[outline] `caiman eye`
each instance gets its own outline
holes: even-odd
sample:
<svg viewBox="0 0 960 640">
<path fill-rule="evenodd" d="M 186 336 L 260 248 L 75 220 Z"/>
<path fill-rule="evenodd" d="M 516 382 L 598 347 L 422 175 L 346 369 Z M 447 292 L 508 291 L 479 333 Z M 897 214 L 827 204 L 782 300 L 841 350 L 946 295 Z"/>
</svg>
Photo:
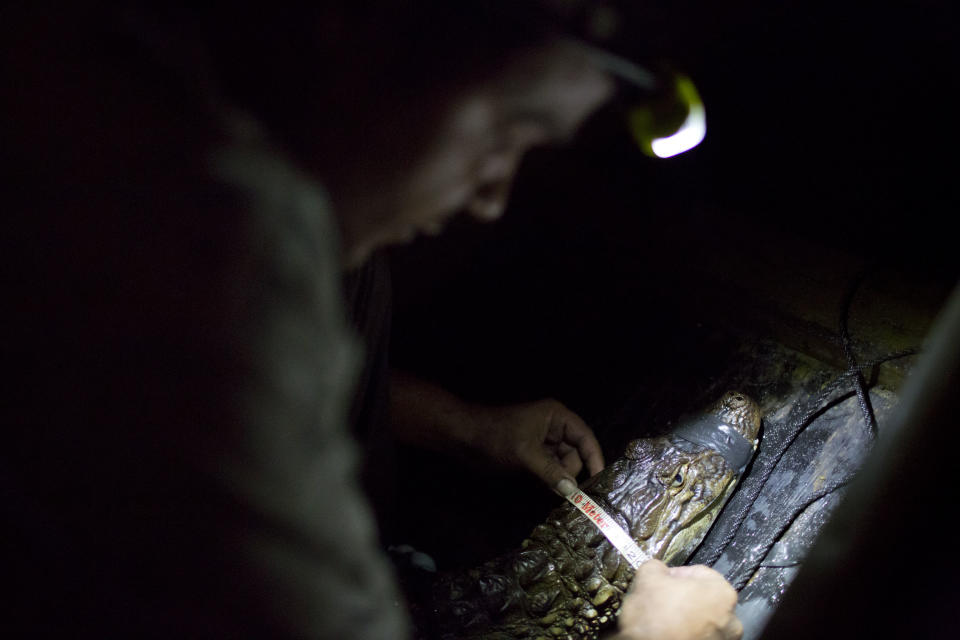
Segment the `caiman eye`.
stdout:
<svg viewBox="0 0 960 640">
<path fill-rule="evenodd" d="M 684 464 L 674 469 L 672 475 L 668 469 L 662 470 L 659 475 L 659 481 L 664 487 L 671 488 L 676 488 L 683 485 L 688 465 Z"/>
</svg>

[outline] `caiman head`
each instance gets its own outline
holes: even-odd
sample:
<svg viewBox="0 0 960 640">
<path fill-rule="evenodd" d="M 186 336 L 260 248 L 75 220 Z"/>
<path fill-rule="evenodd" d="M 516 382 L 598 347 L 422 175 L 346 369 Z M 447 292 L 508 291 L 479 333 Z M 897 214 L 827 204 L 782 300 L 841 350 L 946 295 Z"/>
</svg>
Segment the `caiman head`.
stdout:
<svg viewBox="0 0 960 640">
<path fill-rule="evenodd" d="M 447 639 L 598 638 L 601 630 L 615 623 L 615 617 L 634 570 L 589 518 L 567 502 L 550 512 L 546 520 L 535 528 L 519 549 L 465 572 L 444 576 L 435 583 L 430 611 L 437 629 L 436 637 Z M 582 490 L 630 535 L 647 558 L 657 558 L 671 564 L 683 563 L 699 544 L 733 490 L 738 477 L 756 450 L 761 422 L 760 410 L 754 401 L 741 392 L 731 391 L 702 413 L 684 420 L 668 435 L 631 441 L 624 455 L 583 485 Z"/>
<path fill-rule="evenodd" d="M 624 455 L 583 487 L 587 493 L 601 498 L 601 503 L 620 516 L 617 520 L 628 525 L 631 536 L 648 556 L 673 564 L 683 563 L 700 543 L 731 493 L 740 474 L 756 450 L 761 422 L 760 409 L 754 401 L 740 391 L 730 391 L 702 414 L 682 420 L 672 433 L 662 437 L 635 440 L 629 444 Z"/>
</svg>

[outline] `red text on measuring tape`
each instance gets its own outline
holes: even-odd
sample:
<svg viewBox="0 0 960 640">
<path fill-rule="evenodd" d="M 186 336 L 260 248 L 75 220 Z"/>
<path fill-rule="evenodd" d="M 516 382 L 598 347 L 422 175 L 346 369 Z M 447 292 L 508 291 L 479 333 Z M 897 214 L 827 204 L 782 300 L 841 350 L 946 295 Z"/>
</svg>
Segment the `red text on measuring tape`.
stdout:
<svg viewBox="0 0 960 640">
<path fill-rule="evenodd" d="M 600 528 L 603 529 L 607 527 L 608 523 L 604 516 L 606 515 L 599 506 L 595 504 L 581 492 L 577 492 L 572 498 L 575 505 Z"/>
<path fill-rule="evenodd" d="M 590 520 L 621 553 L 635 569 L 649 558 L 639 547 L 633 539 L 622 529 L 620 525 L 597 504 L 578 489 L 576 492 L 566 498 Z"/>
</svg>

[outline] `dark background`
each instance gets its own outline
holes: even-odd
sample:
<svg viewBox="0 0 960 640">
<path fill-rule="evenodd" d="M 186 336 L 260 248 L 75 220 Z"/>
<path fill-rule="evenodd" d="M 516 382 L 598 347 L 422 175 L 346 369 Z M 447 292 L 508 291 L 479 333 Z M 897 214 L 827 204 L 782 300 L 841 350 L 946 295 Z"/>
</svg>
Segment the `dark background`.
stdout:
<svg viewBox="0 0 960 640">
<path fill-rule="evenodd" d="M 684 1 L 626 17 L 623 51 L 636 50 L 641 59 L 670 59 L 694 78 L 707 107 L 708 133 L 700 147 L 673 159 L 655 160 L 640 154 L 614 112 L 602 112 L 589 122 L 572 146 L 532 152 L 523 166 L 504 219 L 489 227 L 462 217 L 439 239 L 423 239 L 392 254 L 398 307 L 394 347 L 397 360 L 479 400 L 554 395 L 569 387 L 585 410 L 603 389 L 629 385 L 629 371 L 644 368 L 650 353 L 659 349 L 676 319 L 646 295 L 649 281 L 670 282 L 677 263 L 690 259 L 684 248 L 722 224 L 743 234 L 736 246 L 716 246 L 718 252 L 747 252 L 774 231 L 802 239 L 813 253 L 826 247 L 887 264 L 922 278 L 955 279 L 958 262 L 952 225 L 956 212 L 953 76 L 955 11 L 946 1 L 884 4 L 808 2 L 741 2 L 722 7 Z M 664 261 L 662 247 L 673 248 Z"/>
<path fill-rule="evenodd" d="M 748 252 L 776 232 L 801 240 L 802 251 L 838 250 L 861 260 L 889 265 L 918 281 L 956 282 L 958 263 L 952 226 L 956 213 L 954 111 L 955 9 L 945 1 L 887 3 L 777 2 L 693 3 L 637 3 L 626 16 L 621 51 L 643 59 L 669 59 L 694 79 L 706 104 L 709 133 L 699 148 L 669 160 L 653 160 L 641 154 L 611 110 L 597 114 L 569 147 L 536 151 L 525 161 L 504 219 L 490 226 L 459 218 L 441 238 L 421 240 L 392 252 L 396 301 L 393 352 L 395 363 L 438 381 L 471 401 L 506 402 L 554 396 L 582 415 L 600 434 L 609 460 L 619 453 L 603 435 L 607 425 L 642 386 L 648 390 L 671 376 L 705 376 L 729 346 L 709 331 L 709 317 L 691 317 L 682 302 L 684 282 L 676 275 L 678 265 L 691 258 L 687 245 L 700 244 L 721 226 L 737 230 L 739 241 L 716 245 L 717 253 Z M 455 466 L 439 472 L 436 459 L 415 460 L 429 474 L 425 486 L 441 500 L 471 502 L 461 488 L 439 489 L 435 478 L 464 476 Z M 517 507 L 514 521 L 493 544 L 513 545 L 543 513 Z M 552 498 L 516 478 L 507 481 L 517 504 L 534 505 Z M 499 480 L 475 475 L 479 497 Z"/>
</svg>

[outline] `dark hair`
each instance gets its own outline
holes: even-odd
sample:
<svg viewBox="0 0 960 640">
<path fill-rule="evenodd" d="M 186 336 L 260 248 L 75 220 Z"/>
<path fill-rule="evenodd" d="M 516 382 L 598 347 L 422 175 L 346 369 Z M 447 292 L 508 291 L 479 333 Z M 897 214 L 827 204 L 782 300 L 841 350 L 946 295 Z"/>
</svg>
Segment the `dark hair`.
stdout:
<svg viewBox="0 0 960 640">
<path fill-rule="evenodd" d="M 209 9 L 195 10 L 201 36 L 210 56 L 218 89 L 226 98 L 250 110 L 276 130 L 290 130 L 289 139 L 318 118 L 327 118 L 346 126 L 366 113 L 388 110 L 424 94 L 443 92 L 497 70 L 516 50 L 540 43 L 556 31 L 551 23 L 536 18 L 538 1 L 493 2 L 480 0 L 445 0 L 349 2 L 341 0 L 303 7 L 266 6 L 241 3 L 219 11 Z"/>
</svg>

